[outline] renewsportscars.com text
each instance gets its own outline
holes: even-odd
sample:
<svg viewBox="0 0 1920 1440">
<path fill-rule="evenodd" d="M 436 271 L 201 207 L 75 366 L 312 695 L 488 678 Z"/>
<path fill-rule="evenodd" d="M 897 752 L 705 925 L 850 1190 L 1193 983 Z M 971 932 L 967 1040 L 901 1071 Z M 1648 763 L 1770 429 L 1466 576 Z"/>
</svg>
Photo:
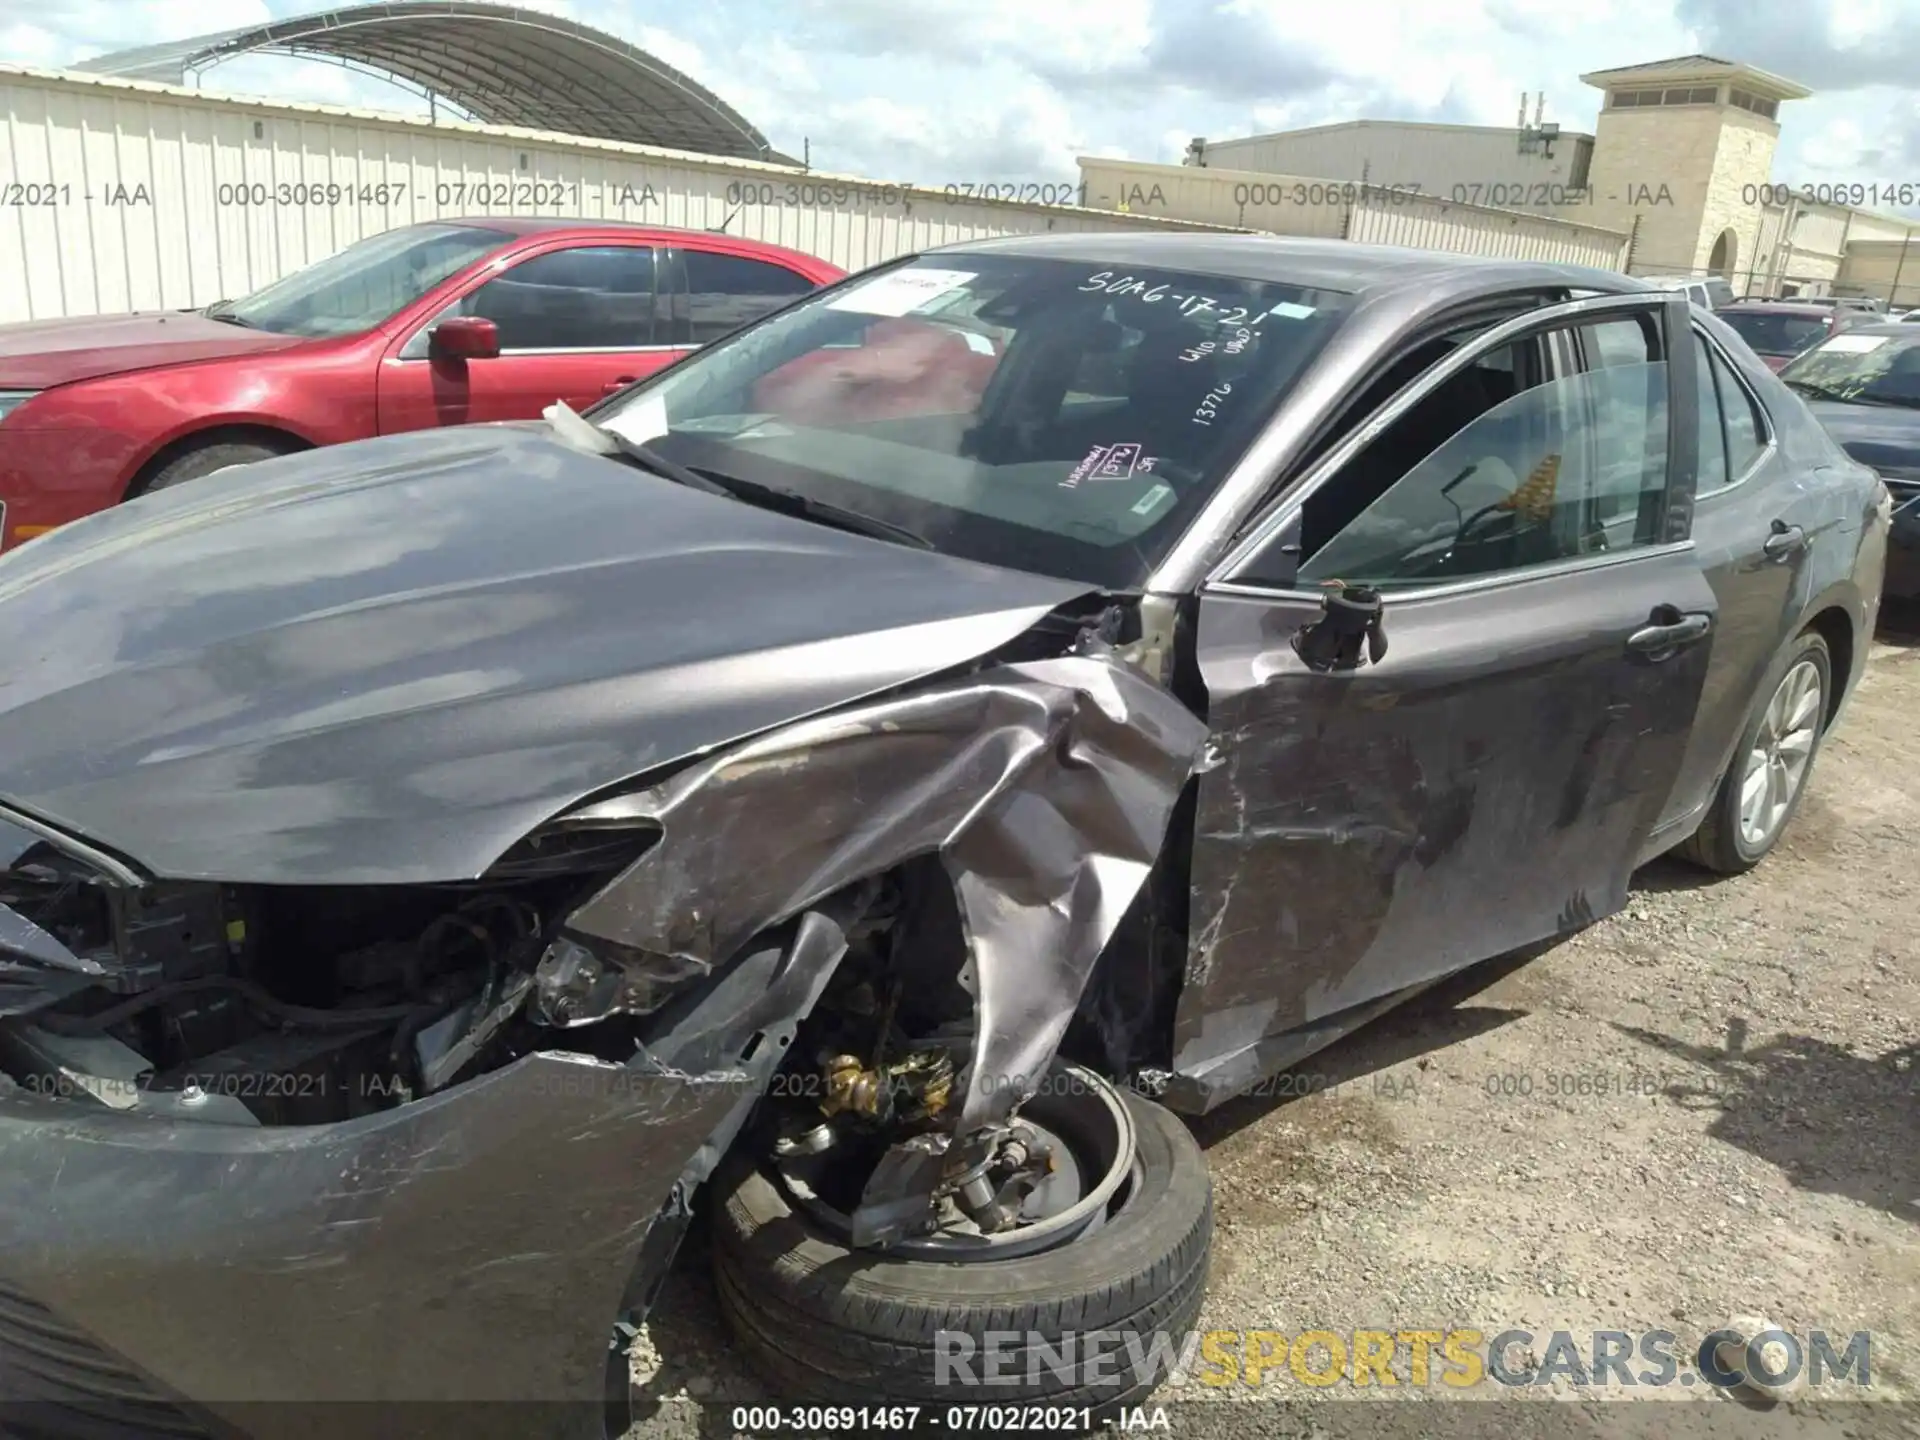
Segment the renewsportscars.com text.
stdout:
<svg viewBox="0 0 1920 1440">
<path fill-rule="evenodd" d="M 989 1393 L 997 1386 L 1033 1385 L 1048 1378 L 1078 1386 L 1153 1383 L 1214 1388 L 1278 1384 L 1473 1388 L 1489 1383 L 1518 1388 L 1563 1382 L 1582 1387 L 1734 1389 L 1752 1380 L 1772 1386 L 1790 1385 L 1804 1375 L 1809 1386 L 1871 1386 L 1871 1333 L 1832 1335 L 1817 1329 L 1800 1336 L 1778 1329 L 1747 1338 L 1722 1329 L 1687 1345 L 1675 1332 L 1486 1330 L 1457 1328 L 1334 1331 L 1214 1330 L 1177 1337 L 1166 1333 L 1070 1332 L 1057 1338 L 1034 1332 L 990 1331 L 980 1336 L 942 1330 L 935 1337 L 934 1384 Z"/>
</svg>

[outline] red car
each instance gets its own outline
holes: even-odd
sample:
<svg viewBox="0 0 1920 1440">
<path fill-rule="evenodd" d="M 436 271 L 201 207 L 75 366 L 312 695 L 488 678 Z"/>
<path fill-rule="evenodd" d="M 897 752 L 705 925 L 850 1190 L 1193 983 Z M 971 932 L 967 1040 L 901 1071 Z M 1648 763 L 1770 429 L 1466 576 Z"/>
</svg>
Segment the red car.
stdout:
<svg viewBox="0 0 1920 1440">
<path fill-rule="evenodd" d="M 1741 301 L 1715 311 L 1718 318 L 1730 325 L 1769 368 L 1777 372 L 1801 353 L 1843 329 L 1883 318 L 1877 315 L 1827 303 L 1780 301 Z"/>
<path fill-rule="evenodd" d="M 841 275 L 840 268 L 795 251 L 717 233 L 559 220 L 486 218 L 409 225 L 371 237 L 246 297 L 200 310 L 67 319 L 0 326 L 0 549 L 131 497 L 230 466 L 294 450 L 432 426 L 534 418 L 557 398 L 578 409 Z"/>
</svg>

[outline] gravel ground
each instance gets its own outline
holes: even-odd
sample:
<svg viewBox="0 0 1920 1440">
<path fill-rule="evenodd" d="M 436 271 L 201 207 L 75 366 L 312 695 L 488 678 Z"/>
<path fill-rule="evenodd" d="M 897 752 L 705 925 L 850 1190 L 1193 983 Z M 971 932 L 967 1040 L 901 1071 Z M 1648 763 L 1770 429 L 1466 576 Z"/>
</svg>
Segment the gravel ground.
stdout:
<svg viewBox="0 0 1920 1440">
<path fill-rule="evenodd" d="M 1682 1354 L 1733 1315 L 1758 1314 L 1795 1333 L 1871 1331 L 1872 1400 L 1920 1399 L 1920 935 L 1916 936 L 1920 618 L 1904 614 L 1881 636 L 1848 714 L 1823 747 L 1812 789 L 1781 848 L 1754 874 L 1718 881 L 1666 860 L 1641 872 L 1628 910 L 1541 952 L 1484 965 L 1308 1062 L 1285 1097 L 1240 1100 L 1195 1124 L 1215 1175 L 1218 1234 L 1203 1327 L 1233 1330 L 1384 1329 L 1673 1330 Z M 1600 1433 L 1600 1398 L 1649 1397 L 1649 1390 L 1422 1386 L 1308 1388 L 1280 1368 L 1258 1386 L 1163 1388 L 1174 1434 L 1303 1434 Z M 723 1416 L 694 1402 L 754 1403 L 768 1398 L 729 1346 L 696 1238 L 635 1351 L 636 1437 L 733 1434 Z M 1920 1406 L 1822 1402 L 1763 1410 L 1735 1403 L 1664 1407 L 1604 1405 L 1606 1433 L 1920 1437 Z M 1362 1399 L 1497 1399 L 1497 1406 L 1360 1407 Z M 1708 1391 L 1674 1385 L 1657 1398 L 1695 1399 Z M 1576 1398 L 1548 1412 L 1520 1400 Z"/>
</svg>

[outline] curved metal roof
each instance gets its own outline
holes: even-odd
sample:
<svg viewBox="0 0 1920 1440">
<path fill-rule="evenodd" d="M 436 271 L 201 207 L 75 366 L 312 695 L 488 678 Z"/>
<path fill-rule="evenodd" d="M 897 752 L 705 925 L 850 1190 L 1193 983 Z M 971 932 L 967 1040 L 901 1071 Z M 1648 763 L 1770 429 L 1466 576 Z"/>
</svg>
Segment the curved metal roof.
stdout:
<svg viewBox="0 0 1920 1440">
<path fill-rule="evenodd" d="M 556 16 L 521 7 L 464 0 L 386 0 L 107 54 L 74 66 L 77 70 L 180 84 L 188 72 L 245 54 L 274 53 L 324 59 L 395 80 L 447 101 L 477 121 L 776 163 L 795 163 L 773 151 L 764 135 L 711 91 L 681 72 L 611 34 Z"/>
</svg>

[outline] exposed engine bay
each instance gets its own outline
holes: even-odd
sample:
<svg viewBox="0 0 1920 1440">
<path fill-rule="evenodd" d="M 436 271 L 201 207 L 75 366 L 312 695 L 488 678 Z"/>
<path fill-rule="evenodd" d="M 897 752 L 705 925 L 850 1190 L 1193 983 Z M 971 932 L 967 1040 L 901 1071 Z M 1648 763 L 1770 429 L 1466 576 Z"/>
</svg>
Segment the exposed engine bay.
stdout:
<svg viewBox="0 0 1920 1440">
<path fill-rule="evenodd" d="M 485 881 L 466 886 L 302 890 L 170 882 L 132 890 L 102 885 L 48 844 L 27 853 L 0 877 L 0 901 L 99 973 L 58 1004 L 0 1022 L 0 1073 L 30 1092 L 123 1110 L 234 1125 L 317 1126 L 393 1108 L 545 1048 L 623 1064 L 644 1053 L 658 1010 L 697 972 L 656 954 L 611 965 L 561 930 L 561 921 L 655 837 L 579 832 L 505 859 Z M 1057 1135 L 1014 1117 L 976 1133 L 948 1156 L 960 1076 L 972 1047 L 975 1004 L 958 979 L 965 956 L 951 890 L 933 862 L 921 860 L 837 897 L 848 920 L 846 958 L 767 1089 L 770 1101 L 754 1141 L 802 1192 L 850 1221 L 850 1236 L 871 1245 L 938 1230 L 988 1237 L 1046 1214 L 1044 1189 L 1066 1163 L 1051 1209 L 1078 1196 L 1073 1162 Z M 870 1178 L 885 1192 L 890 1153 L 944 1158 L 920 1202 L 885 1214 L 861 1205 Z"/>
<path fill-rule="evenodd" d="M 0 902 L 56 940 L 94 973 L 59 1005 L 0 1024 L 0 1067 L 20 1086 L 43 1094 L 89 1098 L 117 1109 L 166 1113 L 215 1122 L 269 1125 L 326 1124 L 392 1107 L 552 1042 L 552 1031 L 523 1017 L 533 973 L 562 915 L 634 856 L 637 842 L 630 836 L 508 856 L 483 883 L 440 887 L 277 888 L 167 882 L 136 889 L 104 885 L 49 844 L 31 850 L 0 875 Z M 569 1037 L 566 1049 L 608 1058 L 632 1054 L 633 1039 L 612 1025 Z"/>
</svg>

